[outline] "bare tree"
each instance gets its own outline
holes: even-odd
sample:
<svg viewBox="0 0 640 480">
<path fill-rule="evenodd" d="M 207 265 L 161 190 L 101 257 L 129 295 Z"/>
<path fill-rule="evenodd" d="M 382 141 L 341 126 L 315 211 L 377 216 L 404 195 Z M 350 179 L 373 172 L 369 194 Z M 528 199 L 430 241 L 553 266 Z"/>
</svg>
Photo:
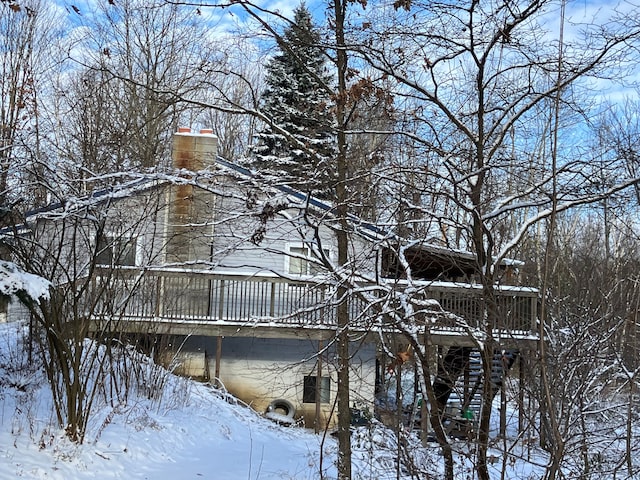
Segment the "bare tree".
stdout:
<svg viewBox="0 0 640 480">
<path fill-rule="evenodd" d="M 506 1 L 481 6 L 479 2 L 398 2 L 394 5 L 368 4 L 363 14 L 358 8 L 358 27 L 347 31 L 351 3 L 332 2 L 329 6 L 329 29 L 323 46 L 335 64 L 337 85 L 323 85 L 332 94 L 337 121 L 335 127 L 338 143 L 335 215 L 329 219 L 339 245 L 337 264 L 333 264 L 318 250 L 318 258 L 333 274 L 339 303 L 337 340 L 340 362 L 339 439 L 341 446 L 339 478 L 350 479 L 348 336 L 352 323 L 346 299 L 357 292 L 368 301 L 378 317 L 391 318 L 400 330 L 406 332 L 420 361 L 422 385 L 433 406 L 439 405 L 431 383 L 431 353 L 411 335 L 418 319 L 434 313 L 419 300 L 420 290 L 414 287 L 405 245 L 394 245 L 407 282 L 393 286 L 381 285 L 375 295 L 367 295 L 349 255 L 353 239 L 349 213 L 352 198 L 349 181 L 360 175 L 349 170 L 349 135 L 370 135 L 376 138 L 403 137 L 411 163 L 403 163 L 403 158 L 394 159 L 402 176 L 385 180 L 402 200 L 403 209 L 393 207 L 403 221 L 419 227 L 418 243 L 438 236 L 444 244 L 473 251 L 473 270 L 483 290 L 480 326 L 457 319 L 481 351 L 485 378 L 490 377 L 491 364 L 499 344 L 495 334 L 500 319 L 495 287 L 505 280 L 500 267 L 507 256 L 516 251 L 534 225 L 553 240 L 557 215 L 574 207 L 595 204 L 638 183 L 633 171 L 604 188 L 595 189 L 590 162 L 559 148 L 558 135 L 565 114 L 578 104 L 581 80 L 625 61 L 625 46 L 636 39 L 637 29 L 622 19 L 603 28 L 587 25 L 587 35 L 579 40 L 558 42 L 545 31 L 547 2 L 532 2 L 516 6 Z M 214 102 L 204 101 L 171 70 L 165 74 L 176 82 L 158 82 L 164 72 L 151 67 L 148 77 L 133 61 L 120 63 L 136 40 L 127 19 L 114 16 L 110 28 L 132 42 L 120 42 L 124 57 L 110 43 L 100 44 L 101 62 L 96 62 L 120 82 L 118 90 L 138 112 L 152 113 L 131 127 L 144 146 L 143 165 L 150 167 L 162 144 L 148 139 L 157 139 L 162 122 L 152 123 L 174 107 L 178 99 L 199 107 L 211 107 L 226 113 L 247 113 L 265 122 L 271 119 L 258 109 L 257 94 L 239 98 L 218 89 Z M 369 131 L 349 117 L 351 102 L 363 88 L 393 90 L 384 99 L 393 98 L 412 128 L 406 132 L 384 123 Z M 491 403 L 496 390 L 484 382 L 477 467 L 480 478 L 488 478 L 487 454 Z M 280 15 L 248 2 L 238 2 L 272 37 L 283 40 L 271 20 L 287 21 Z M 447 455 L 447 476 L 454 477 L 450 443 L 441 425 L 440 410 L 431 413 L 438 437 Z M 551 428 L 555 438 L 552 472 L 557 470 L 565 447 L 556 417 Z M 215 73 L 252 85 L 245 72 L 219 69 Z M 286 130 L 277 132 L 298 148 L 306 149 Z M 547 390 L 544 401 L 549 412 L 556 408 Z M 375 80 L 361 72 L 379 72 Z M 392 214 L 383 219 L 389 226 Z"/>
<path fill-rule="evenodd" d="M 151 169 L 170 165 L 160 163 L 169 157 L 170 132 L 175 131 L 181 117 L 187 110 L 187 105 L 179 101 L 182 96 L 192 93 L 202 86 L 211 64 L 216 62 L 214 50 L 206 48 L 208 42 L 199 33 L 199 18 L 195 10 L 136 0 L 129 0 L 122 2 L 100 2 L 100 15 L 92 16 L 86 25 L 88 34 L 82 41 L 84 56 L 73 55 L 72 59 L 89 70 L 75 88 L 76 94 L 71 95 L 68 108 L 71 115 L 84 115 L 94 122 L 98 120 L 97 109 L 101 109 L 107 123 L 101 123 L 103 142 L 113 158 L 107 164 L 94 166 L 112 168 L 122 166 L 128 168 Z M 103 101 L 98 104 L 82 104 L 82 98 L 97 92 Z M 67 155 L 74 155 L 83 149 L 87 139 L 80 138 L 86 133 L 78 130 L 74 135 L 84 141 Z M 86 165 L 90 169 L 95 165 Z"/>
<path fill-rule="evenodd" d="M 574 206 L 596 202 L 613 192 L 627 188 L 638 181 L 633 175 L 620 178 L 605 191 L 590 192 L 588 177 L 576 185 L 576 172 L 589 171 L 588 163 L 579 159 L 560 157 L 557 141 L 548 143 L 549 148 L 534 160 L 540 175 L 531 176 L 530 164 L 516 161 L 546 135 L 545 131 L 531 132 L 529 122 L 542 112 L 549 120 L 547 132 L 562 129 L 557 119 L 561 107 L 576 99 L 568 94 L 585 77 L 598 74 L 618 62 L 624 62 L 624 47 L 638 36 L 637 28 L 628 27 L 624 19 L 604 30 L 594 26 L 582 43 L 560 39 L 561 49 L 543 33 L 546 2 L 532 2 L 514 7 L 506 1 L 487 6 L 474 2 L 463 4 L 451 2 L 396 2 L 395 8 L 368 6 L 371 17 L 357 51 L 364 62 L 397 81 L 393 94 L 421 107 L 414 112 L 422 127 L 413 138 L 439 157 L 440 163 L 435 172 L 423 172 L 441 180 L 440 190 L 431 192 L 437 204 L 453 203 L 456 216 L 447 219 L 461 234 L 461 245 L 474 253 L 478 280 L 483 287 L 482 306 L 486 319 L 477 332 L 469 331 L 471 337 L 480 339 L 484 376 L 489 379 L 494 351 L 499 345 L 493 336 L 499 319 L 495 287 L 501 280 L 498 265 L 518 244 L 529 229 L 539 221 Z M 489 479 L 486 457 L 492 401 L 495 391 L 485 381 L 478 439 L 477 470 L 481 479 Z M 561 439 L 557 438 L 558 453 L 562 451 Z M 516 211 L 525 214 L 513 222 Z"/>
<path fill-rule="evenodd" d="M 558 135 L 550 139 L 550 132 L 560 132 L 562 116 L 578 103 L 581 81 L 627 61 L 625 46 L 636 39 L 638 31 L 622 17 L 603 28 L 589 24 L 583 38 L 557 43 L 557 30 L 549 36 L 546 8 L 551 2 L 533 2 L 516 7 L 501 1 L 488 7 L 474 2 L 463 4 L 451 2 L 396 2 L 394 6 L 370 4 L 355 29 L 347 31 L 345 24 L 349 11 L 344 4 L 332 4 L 326 47 L 336 64 L 338 88 L 331 88 L 335 95 L 339 152 L 337 156 L 338 187 L 344 187 L 349 177 L 348 169 L 340 173 L 342 161 L 349 156 L 345 135 L 359 131 L 348 122 L 348 98 L 367 78 L 360 72 L 375 70 L 388 88 L 390 78 L 396 83 L 389 95 L 409 113 L 416 128 L 408 132 L 386 131 L 362 132 L 386 135 L 397 133 L 410 139 L 430 162 L 427 168 L 416 161 L 407 170 L 403 202 L 411 207 L 411 220 L 415 225 L 420 216 L 436 230 L 422 229 L 424 240 L 438 236 L 444 243 L 473 251 L 475 273 L 483 291 L 480 307 L 486 320 L 480 325 L 463 324 L 481 352 L 484 375 L 489 379 L 495 350 L 500 346 L 494 334 L 500 319 L 495 287 L 506 280 L 500 265 L 507 256 L 515 251 L 532 227 L 571 208 L 595 203 L 638 182 L 631 174 L 603 190 L 593 191 L 589 162 L 559 150 Z M 492 400 L 497 390 L 485 381 L 478 441 L 477 468 L 480 478 L 488 478 L 487 453 Z M 242 5 L 265 30 L 279 39 L 277 30 L 263 17 L 271 13 L 281 21 L 283 17 L 243 1 Z M 349 188 L 337 195 L 338 225 L 348 211 Z M 416 317 L 415 304 L 408 303 L 398 322 L 405 320 L 408 334 Z M 399 312 L 389 288 L 387 304 L 368 298 L 385 313 Z M 336 233 L 341 250 L 347 252 L 349 240 L 346 223 Z M 563 454 L 562 440 L 558 435 L 553 469 Z M 410 280 L 410 266 L 401 247 L 397 252 Z M 422 372 L 425 388 L 431 382 L 430 371 L 425 365 Z M 352 279 L 338 275 L 340 285 L 356 286 Z M 431 357 L 418 343 L 414 346 L 426 360 Z M 247 111 L 263 120 L 269 120 L 257 109 Z M 448 478 L 453 478 L 453 461 L 448 461 Z M 339 253 L 338 264 L 343 267 L 347 257 Z M 447 448 L 448 438 L 438 435 L 443 447 Z M 351 474 L 346 468 L 340 472 L 345 479 Z M 554 231 L 553 225 L 543 227 L 547 233 Z M 349 323 L 341 323 L 342 331 L 347 331 Z M 334 272 L 345 271 L 330 265 Z M 553 409 L 547 394 L 548 409 Z"/>
<path fill-rule="evenodd" d="M 43 104 L 49 91 L 47 81 L 49 72 L 56 70 L 61 60 L 56 46 L 61 20 L 47 2 L 32 0 L 22 2 L 1 2 L 0 7 L 0 194 L 3 203 L 14 201 L 21 195 L 32 200 L 35 192 L 35 202 L 43 198 L 42 182 L 43 178 L 41 142 L 40 122 Z"/>
<path fill-rule="evenodd" d="M 4 230 L 3 237 L 13 258 L 28 271 L 50 280 L 53 286 L 50 298 L 45 301 L 28 303 L 34 329 L 34 339 L 50 384 L 57 421 L 72 441 L 82 442 L 99 392 L 109 383 L 117 394 L 109 400 L 117 402 L 126 398 L 130 385 L 119 383 L 123 377 L 111 376 L 114 364 L 109 361 L 115 354 L 118 343 L 110 343 L 120 320 L 132 303 L 148 301 L 149 291 L 143 291 L 142 276 L 131 276 L 125 266 L 134 264 L 136 256 L 143 257 L 137 261 L 153 262 L 163 245 L 145 245 L 145 249 L 137 248 L 138 238 L 163 208 L 164 196 L 152 192 L 127 201 L 114 202 L 107 196 L 100 199 L 77 197 L 67 197 L 65 201 L 30 213 L 27 224 L 14 217 L 14 224 Z M 103 345 L 88 341 L 89 337 L 109 340 Z M 79 200 L 76 206 L 69 208 L 68 201 Z M 163 242 L 161 235 L 156 241 Z"/>
</svg>

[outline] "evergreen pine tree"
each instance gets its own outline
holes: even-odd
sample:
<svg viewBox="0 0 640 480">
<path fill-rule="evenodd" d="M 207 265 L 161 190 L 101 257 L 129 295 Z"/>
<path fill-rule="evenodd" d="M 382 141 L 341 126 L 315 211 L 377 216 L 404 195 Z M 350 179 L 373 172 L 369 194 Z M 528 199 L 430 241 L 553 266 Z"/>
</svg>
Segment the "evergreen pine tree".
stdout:
<svg viewBox="0 0 640 480">
<path fill-rule="evenodd" d="M 261 98 L 261 109 L 274 124 L 267 124 L 256 136 L 256 140 L 251 149 L 252 157 L 252 167 L 265 177 L 289 184 L 306 192 L 313 191 L 325 196 L 330 194 L 335 150 L 335 137 L 332 130 L 332 120 L 329 94 L 322 84 L 330 84 L 331 78 L 325 64 L 324 53 L 320 45 L 320 34 L 313 24 L 310 13 L 303 2 L 294 10 L 294 22 L 285 30 L 279 45 L 279 53 L 270 60 L 266 67 L 266 87 Z M 298 143 L 278 132 L 274 125 L 288 132 Z"/>
</svg>

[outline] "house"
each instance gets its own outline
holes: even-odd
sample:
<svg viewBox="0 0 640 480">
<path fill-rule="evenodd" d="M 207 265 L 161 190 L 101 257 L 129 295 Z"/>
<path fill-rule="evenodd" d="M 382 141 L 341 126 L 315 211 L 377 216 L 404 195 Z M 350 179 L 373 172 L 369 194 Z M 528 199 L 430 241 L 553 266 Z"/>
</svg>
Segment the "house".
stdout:
<svg viewBox="0 0 640 480">
<path fill-rule="evenodd" d="M 29 213 L 22 234 L 29 235 L 32 250 L 24 258 L 39 258 L 40 274 L 60 286 L 77 292 L 77 278 L 85 281 L 80 310 L 94 336 L 124 335 L 187 375 L 213 380 L 250 406 L 283 422 L 303 421 L 306 426 L 331 424 L 336 393 L 335 351 L 337 283 L 348 284 L 352 294 L 348 300 L 353 341 L 351 364 L 351 399 L 357 409 L 371 411 L 393 358 L 406 342 L 393 317 L 402 317 L 424 332 L 439 355 L 439 370 L 433 384 L 444 407 L 455 394 L 457 378 L 464 377 L 463 390 L 470 395 L 475 377 L 467 375 L 476 343 L 470 332 L 482 322 L 482 289 L 473 282 L 475 269 L 471 253 L 398 238 L 378 227 L 353 217 L 349 262 L 337 271 L 330 271 L 337 257 L 333 206 L 285 186 L 264 189 L 249 172 L 216 156 L 216 138 L 209 130 L 180 129 L 174 136 L 173 162 L 177 173 L 171 177 L 142 177 L 86 197 L 68 200 Z M 515 285 L 495 286 L 500 317 L 495 332 L 510 354 L 535 343 L 537 290 Z M 386 294 L 412 290 L 412 318 L 399 306 L 403 297 Z M 507 260 L 500 266 L 511 283 L 519 263 Z M 412 279 L 406 279 L 404 263 L 411 265 Z M 472 403 L 462 393 L 457 397 L 460 404 Z"/>
</svg>

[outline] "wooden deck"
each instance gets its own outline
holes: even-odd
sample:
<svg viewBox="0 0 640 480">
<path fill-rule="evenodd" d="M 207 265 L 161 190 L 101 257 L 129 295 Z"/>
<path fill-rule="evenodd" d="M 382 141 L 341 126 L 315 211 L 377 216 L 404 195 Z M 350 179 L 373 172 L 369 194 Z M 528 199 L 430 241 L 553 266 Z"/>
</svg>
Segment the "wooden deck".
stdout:
<svg viewBox="0 0 640 480">
<path fill-rule="evenodd" d="M 335 335 L 335 290 L 329 285 L 310 279 L 288 279 L 266 273 L 246 275 L 195 270 L 159 269 L 147 270 L 125 268 L 115 271 L 101 271 L 93 280 L 93 290 L 109 300 L 100 302 L 91 315 L 97 329 L 108 327 L 123 332 L 149 332 L 182 335 L 292 337 L 326 339 Z M 414 319 L 416 325 L 428 330 L 433 342 L 439 344 L 469 344 L 469 334 L 483 325 L 482 291 L 478 286 L 425 282 L 417 285 L 419 305 L 426 305 L 423 310 L 417 309 Z M 500 287 L 496 289 L 498 308 L 498 321 L 493 333 L 506 342 L 536 341 L 537 292 L 532 288 Z M 382 330 L 389 334 L 395 330 L 390 315 L 380 315 L 380 305 L 375 288 L 365 286 L 366 293 L 354 296 L 349 303 L 353 329 L 365 332 Z M 396 282 L 395 289 L 401 292 L 403 285 Z"/>
</svg>

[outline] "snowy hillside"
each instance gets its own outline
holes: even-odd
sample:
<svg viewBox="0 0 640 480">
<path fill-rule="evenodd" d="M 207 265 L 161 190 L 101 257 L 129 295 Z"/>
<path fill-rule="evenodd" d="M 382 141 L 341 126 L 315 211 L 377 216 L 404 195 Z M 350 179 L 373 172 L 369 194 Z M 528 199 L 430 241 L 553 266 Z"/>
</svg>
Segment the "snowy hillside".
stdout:
<svg viewBox="0 0 640 480">
<path fill-rule="evenodd" d="M 153 395 L 141 388 L 124 403 L 111 405 L 104 401 L 95 410 L 83 445 L 77 445 L 68 441 L 61 430 L 56 427 L 46 377 L 28 361 L 27 326 L 19 324 L 0 324 L 0 479 L 20 478 L 35 479 L 199 479 L 304 480 L 336 478 L 335 459 L 337 444 L 331 436 L 315 435 L 300 427 L 281 427 L 212 387 L 174 376 L 150 364 L 146 366 L 164 375 L 162 391 Z M 377 423 L 372 426 L 359 428 L 353 432 L 354 479 L 412 479 L 406 464 L 397 465 L 398 451 L 394 434 Z M 506 478 L 539 478 L 544 462 L 540 456 L 533 456 L 532 462 L 510 461 L 515 457 L 504 457 L 495 451 L 494 478 L 500 478 L 500 469 L 507 469 Z M 424 479 L 426 474 L 438 479 L 441 474 L 441 457 L 435 443 L 423 448 L 416 442 L 412 449 L 415 464 Z M 462 471 L 466 470 L 464 453 L 471 445 L 460 441 L 458 458 Z M 519 457 L 521 452 L 513 451 Z"/>
<path fill-rule="evenodd" d="M 104 405 L 97 410 L 83 445 L 74 445 L 66 440 L 61 430 L 51 427 L 54 419 L 46 380 L 39 371 L 12 371 L 10 367 L 26 353 L 24 345 L 15 341 L 22 338 L 23 329 L 14 324 L 2 324 L 0 332 L 2 379 L 0 393 L 0 478 L 92 479 L 96 478 L 177 479 L 198 478 L 221 479 L 245 478 L 258 479 L 294 479 L 317 478 L 320 466 L 318 460 L 321 438 L 298 428 L 281 428 L 245 407 L 229 403 L 209 387 L 168 374 L 161 399 L 131 398 L 128 403 L 112 407 Z M 325 449 L 327 453 L 324 468 L 332 475 L 331 452 L 335 450 L 335 443 L 327 438 Z"/>
</svg>

